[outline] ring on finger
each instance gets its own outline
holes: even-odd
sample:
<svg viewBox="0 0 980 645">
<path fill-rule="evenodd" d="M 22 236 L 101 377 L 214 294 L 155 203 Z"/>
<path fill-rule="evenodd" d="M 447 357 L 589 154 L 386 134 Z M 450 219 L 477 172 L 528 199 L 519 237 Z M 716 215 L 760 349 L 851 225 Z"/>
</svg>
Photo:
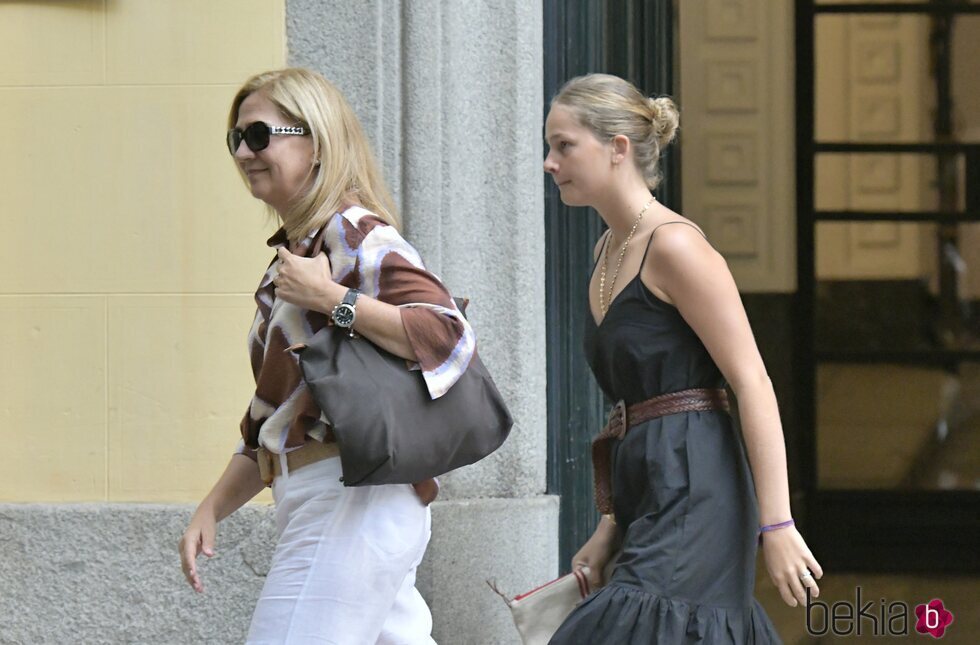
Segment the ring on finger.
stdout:
<svg viewBox="0 0 980 645">
<path fill-rule="evenodd" d="M 808 580 L 813 580 L 813 574 L 808 568 L 804 573 L 798 576 L 801 582 L 805 582 Z"/>
</svg>

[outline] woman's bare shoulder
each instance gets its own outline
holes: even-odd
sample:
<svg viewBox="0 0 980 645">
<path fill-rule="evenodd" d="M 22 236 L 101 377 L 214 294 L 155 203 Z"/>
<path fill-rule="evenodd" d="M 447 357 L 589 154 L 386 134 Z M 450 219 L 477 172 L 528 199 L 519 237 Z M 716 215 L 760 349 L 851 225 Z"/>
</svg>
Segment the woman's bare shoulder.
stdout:
<svg viewBox="0 0 980 645">
<path fill-rule="evenodd" d="M 662 220 L 656 223 L 651 233 L 650 246 L 650 257 L 654 265 L 684 265 L 689 266 L 706 262 L 714 263 L 721 257 L 709 242 L 702 228 L 696 222 L 671 211 Z"/>
</svg>

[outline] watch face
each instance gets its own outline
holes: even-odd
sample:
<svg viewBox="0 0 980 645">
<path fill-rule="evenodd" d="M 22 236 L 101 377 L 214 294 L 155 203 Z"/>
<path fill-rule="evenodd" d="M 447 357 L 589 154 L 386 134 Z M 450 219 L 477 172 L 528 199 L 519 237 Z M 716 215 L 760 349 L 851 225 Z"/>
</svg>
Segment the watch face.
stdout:
<svg viewBox="0 0 980 645">
<path fill-rule="evenodd" d="M 353 306 L 342 304 L 336 307 L 333 312 L 333 320 L 336 325 L 342 327 L 349 327 L 353 324 L 355 313 Z"/>
</svg>

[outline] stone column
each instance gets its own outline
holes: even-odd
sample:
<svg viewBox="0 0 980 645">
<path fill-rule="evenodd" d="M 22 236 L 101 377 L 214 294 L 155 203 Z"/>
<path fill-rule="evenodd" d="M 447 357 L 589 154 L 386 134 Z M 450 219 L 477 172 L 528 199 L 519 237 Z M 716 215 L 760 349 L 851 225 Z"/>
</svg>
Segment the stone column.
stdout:
<svg viewBox="0 0 980 645">
<path fill-rule="evenodd" d="M 417 583 L 433 610 L 435 640 L 456 643 L 518 642 L 507 610 L 483 581 L 493 578 L 505 592 L 525 591 L 557 574 L 557 498 L 546 495 L 546 390 L 543 197 L 542 184 L 542 2 L 475 0 L 467 2 L 447 0 L 348 2 L 341 0 L 291 0 L 287 6 L 287 38 L 290 64 L 315 68 L 337 84 L 352 103 L 374 145 L 403 214 L 406 236 L 418 248 L 428 267 L 442 278 L 453 294 L 471 298 L 468 314 L 478 335 L 479 350 L 510 406 L 516 424 L 503 449 L 480 464 L 446 475 L 440 500 L 433 507 L 433 537 Z"/>
</svg>

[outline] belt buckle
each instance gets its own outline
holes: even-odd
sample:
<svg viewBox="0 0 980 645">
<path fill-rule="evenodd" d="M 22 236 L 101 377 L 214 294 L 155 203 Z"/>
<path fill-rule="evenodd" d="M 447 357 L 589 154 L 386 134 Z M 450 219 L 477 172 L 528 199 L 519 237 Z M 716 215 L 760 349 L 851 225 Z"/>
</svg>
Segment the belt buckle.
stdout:
<svg viewBox="0 0 980 645">
<path fill-rule="evenodd" d="M 271 485 L 274 478 L 273 458 L 273 454 L 263 447 L 259 447 L 256 452 L 260 476 L 262 480 L 267 486 Z"/>
<path fill-rule="evenodd" d="M 612 431 L 614 422 L 618 421 L 620 424 L 618 431 L 614 433 L 615 437 L 621 440 L 625 435 L 628 429 L 627 409 L 624 400 L 620 399 L 613 407 L 610 411 L 607 424 Z"/>
</svg>

